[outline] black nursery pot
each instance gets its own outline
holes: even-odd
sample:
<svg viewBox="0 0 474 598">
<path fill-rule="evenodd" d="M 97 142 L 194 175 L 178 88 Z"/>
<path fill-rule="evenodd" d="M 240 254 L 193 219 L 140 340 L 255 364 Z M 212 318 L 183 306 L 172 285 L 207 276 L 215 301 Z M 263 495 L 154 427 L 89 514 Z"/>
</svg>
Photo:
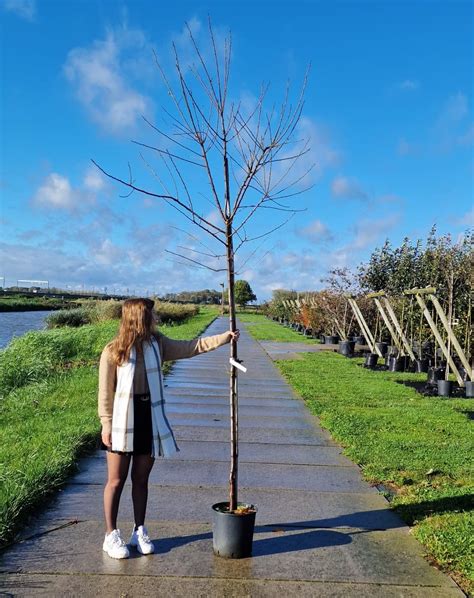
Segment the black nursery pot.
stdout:
<svg viewBox="0 0 474 598">
<path fill-rule="evenodd" d="M 361 335 L 357 336 L 355 336 L 354 339 L 356 343 L 361 345 L 365 345 L 366 343 L 365 337 Z"/>
<path fill-rule="evenodd" d="M 430 367 L 429 366 L 428 371 L 427 383 L 431 385 L 436 386 L 437 382 L 444 377 L 445 373 L 445 369 L 440 367 Z"/>
<path fill-rule="evenodd" d="M 448 380 L 438 380 L 437 384 L 438 386 L 438 396 L 444 396 L 446 397 L 451 395 L 452 383 L 452 381 Z"/>
<path fill-rule="evenodd" d="M 340 341 L 339 344 L 339 352 L 340 354 L 348 357 L 352 357 L 354 353 L 355 343 L 355 341 L 346 340 L 344 341 Z"/>
<path fill-rule="evenodd" d="M 418 373 L 421 373 L 428 372 L 428 369 L 429 363 L 428 359 L 417 359 L 415 363 L 416 370 L 414 370 Z"/>
<path fill-rule="evenodd" d="M 375 344 L 382 354 L 383 358 L 387 353 L 388 347 L 388 343 L 384 342 L 376 342 Z"/>
<path fill-rule="evenodd" d="M 338 344 L 339 340 L 339 337 L 337 336 L 325 336 L 325 344 Z"/>
<path fill-rule="evenodd" d="M 466 381 L 465 384 L 465 394 L 466 398 L 474 398 L 474 381 Z"/>
<path fill-rule="evenodd" d="M 212 507 L 214 516 L 213 523 L 213 548 L 214 554 L 226 558 L 249 558 L 252 554 L 252 545 L 256 514 L 257 509 L 254 505 L 238 503 L 238 506 L 248 507 L 252 509 L 251 513 L 239 514 L 230 513 L 226 510 L 229 506 L 228 502 L 215 503 Z"/>
<path fill-rule="evenodd" d="M 400 357 L 390 356 L 388 363 L 388 370 L 392 372 L 404 372 L 407 368 L 409 364 L 409 359 L 405 356 L 398 356 Z"/>
<path fill-rule="evenodd" d="M 367 353 L 365 356 L 365 366 L 369 368 L 375 368 L 377 364 L 378 360 L 378 356 L 379 357 L 377 353 Z"/>
</svg>

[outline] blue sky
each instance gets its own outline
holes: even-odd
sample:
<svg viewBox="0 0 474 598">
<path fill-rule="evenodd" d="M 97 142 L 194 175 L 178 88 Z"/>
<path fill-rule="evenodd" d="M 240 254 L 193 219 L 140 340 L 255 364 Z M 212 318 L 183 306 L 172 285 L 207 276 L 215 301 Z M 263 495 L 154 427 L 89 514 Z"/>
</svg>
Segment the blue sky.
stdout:
<svg viewBox="0 0 474 598">
<path fill-rule="evenodd" d="M 129 162 L 136 182 L 155 190 L 158 182 L 150 176 L 132 139 L 158 144 L 156 137 L 140 116 L 144 115 L 162 126 L 169 99 L 153 61 L 153 49 L 174 83 L 170 45 L 174 39 L 186 65 L 191 63 L 191 48 L 183 27 L 186 21 L 205 48 L 207 14 L 211 17 L 218 38 L 232 30 L 232 97 L 250 105 L 258 95 L 262 82 L 269 82 L 268 106 L 281 102 L 288 79 L 295 98 L 309 62 L 311 71 L 297 138 L 310 139 L 311 150 L 294 172 L 303 172 L 306 165 L 317 164 L 300 185 L 313 184 L 311 190 L 293 199 L 295 207 L 306 209 L 267 239 L 243 248 L 237 263 L 240 278 L 248 279 L 260 300 L 269 296 L 273 288 L 319 289 L 320 279 L 333 265 L 355 267 L 388 237 L 396 244 L 404 237 L 423 238 L 435 222 L 440 233 L 450 232 L 456 238 L 473 224 L 473 3 L 456 1 L 294 1 L 122 2 L 86 0 L 0 0 L 2 89 L 1 102 L 1 224 L 0 257 L 7 286 L 19 279 L 49 280 L 52 286 L 160 293 L 218 287 L 224 274 L 182 264 L 164 250 L 183 252 L 195 258 L 204 243 L 214 251 L 215 247 L 168 206 L 136 194 L 123 198 L 124 190 L 101 175 L 90 162 L 92 158 L 112 172 L 127 179 Z M 200 213 L 214 220 L 216 210 L 202 198 L 202 184 L 186 166 L 183 170 Z M 256 236 L 281 222 L 281 214 L 264 211 L 248 227 L 249 236 Z"/>
</svg>

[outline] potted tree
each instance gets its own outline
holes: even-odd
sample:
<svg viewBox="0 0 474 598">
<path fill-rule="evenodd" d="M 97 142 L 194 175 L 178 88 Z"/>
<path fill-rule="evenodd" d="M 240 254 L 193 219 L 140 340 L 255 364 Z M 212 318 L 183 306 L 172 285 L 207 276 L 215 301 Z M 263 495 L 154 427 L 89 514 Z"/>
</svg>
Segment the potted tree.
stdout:
<svg viewBox="0 0 474 598">
<path fill-rule="evenodd" d="M 137 192 L 152 200 L 161 200 L 178 211 L 212 242 L 212 249 L 197 239 L 206 251 L 180 246 L 179 251 L 166 250 L 172 255 L 188 263 L 226 274 L 227 280 L 230 329 L 236 331 L 235 275 L 237 254 L 242 247 L 279 229 L 299 211 L 287 201 L 312 187 L 306 179 L 314 164 L 294 172 L 293 168 L 309 150 L 309 143 L 297 134 L 304 101 L 305 77 L 300 94 L 292 105 L 288 88 L 280 108 L 265 109 L 268 85 L 263 86 L 253 106 L 230 99 L 239 96 L 238 90 L 232 89 L 230 80 L 231 40 L 230 34 L 218 43 L 209 20 L 207 47 L 203 50 L 191 28 L 186 25 L 194 60 L 181 60 L 177 48 L 173 43 L 175 77 L 173 85 L 155 55 L 156 64 L 161 74 L 171 109 L 162 111 L 170 116 L 169 129 L 165 130 L 144 117 L 151 130 L 161 140 L 156 143 L 135 141 L 143 150 L 158 156 L 163 167 L 159 175 L 144 155 L 140 154 L 143 162 L 157 181 L 158 189 L 140 186 L 130 165 L 126 176 L 115 176 L 94 162 L 104 174 L 128 188 L 131 194 Z M 256 508 L 253 504 L 241 504 L 238 499 L 238 372 L 242 367 L 238 358 L 237 343 L 233 340 L 230 345 L 229 401 L 230 415 L 230 466 L 228 499 L 211 506 L 214 517 L 214 550 L 217 555 L 233 558 L 250 557 Z M 263 208 L 285 215 L 280 222 L 252 236 L 248 230 L 249 222 Z M 210 197 L 215 210 L 211 216 L 206 216 L 207 206 L 199 206 L 200 196 Z"/>
</svg>

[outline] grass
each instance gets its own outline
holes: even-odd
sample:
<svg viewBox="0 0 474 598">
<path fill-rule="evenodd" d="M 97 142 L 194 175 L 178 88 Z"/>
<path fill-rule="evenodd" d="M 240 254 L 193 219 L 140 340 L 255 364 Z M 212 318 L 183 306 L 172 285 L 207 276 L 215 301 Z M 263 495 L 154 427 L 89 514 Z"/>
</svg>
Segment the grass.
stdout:
<svg viewBox="0 0 474 598">
<path fill-rule="evenodd" d="M 30 333 L 16 340 L 5 350 L 0 353 L 0 380 L 4 394 L 0 402 L 0 416 L 2 424 L 0 428 L 0 546 L 10 542 L 29 513 L 62 484 L 74 469 L 78 456 L 95 447 L 100 429 L 97 413 L 97 363 L 102 348 L 116 333 L 118 322 L 112 321 L 76 329 L 64 329 Z M 218 314 L 215 309 L 204 307 L 195 317 L 180 325 L 159 327 L 164 334 L 176 339 L 187 339 L 199 336 Z M 8 368 L 14 368 L 13 376 Z M 165 364 L 165 373 L 170 365 Z"/>
<path fill-rule="evenodd" d="M 314 339 L 306 337 L 301 334 L 274 321 L 267 319 L 264 315 L 244 313 L 240 312 L 238 315 L 238 320 L 249 325 L 249 330 L 255 339 L 261 341 L 286 342 L 301 342 L 309 344 L 315 344 L 319 342 Z"/>
<path fill-rule="evenodd" d="M 346 455 L 361 466 L 365 478 L 372 483 L 381 483 L 390 489 L 391 506 L 413 529 L 413 534 L 424 546 L 430 558 L 452 575 L 465 591 L 474 592 L 474 515 L 472 509 L 474 502 L 474 481 L 472 457 L 474 453 L 474 436 L 472 432 L 472 407 L 468 400 L 422 396 L 404 382 L 412 383 L 424 381 L 426 375 L 367 370 L 361 367 L 362 359 L 347 359 L 335 353 L 322 352 L 315 354 L 302 354 L 302 359 L 279 361 L 277 365 L 293 387 L 305 400 L 311 411 L 320 418 L 321 423 L 344 448 Z M 267 321 L 260 316 L 260 328 L 267 326 Z M 247 329 L 253 336 L 255 326 L 251 326 Z"/>
<path fill-rule="evenodd" d="M 0 297 L 0 312 L 36 311 L 49 310 L 56 310 L 75 305 L 71 300 L 57 298 L 39 297 L 29 297 L 22 295 L 13 295 L 9 296 Z"/>
</svg>

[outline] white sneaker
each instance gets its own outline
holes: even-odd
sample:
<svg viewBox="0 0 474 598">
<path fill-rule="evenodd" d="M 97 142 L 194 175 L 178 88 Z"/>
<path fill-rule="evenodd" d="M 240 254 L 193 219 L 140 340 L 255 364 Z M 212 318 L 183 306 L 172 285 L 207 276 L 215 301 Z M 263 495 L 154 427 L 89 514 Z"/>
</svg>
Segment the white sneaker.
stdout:
<svg viewBox="0 0 474 598">
<path fill-rule="evenodd" d="M 105 535 L 103 546 L 103 550 L 112 558 L 119 559 L 125 559 L 129 557 L 129 551 L 122 537 L 119 529 L 115 529 L 110 533 Z"/>
<path fill-rule="evenodd" d="M 154 551 L 154 546 L 150 539 L 148 535 L 147 530 L 144 526 L 139 526 L 138 528 L 133 530 L 129 543 L 131 546 L 135 546 L 140 553 L 144 555 L 152 554 Z"/>
</svg>

